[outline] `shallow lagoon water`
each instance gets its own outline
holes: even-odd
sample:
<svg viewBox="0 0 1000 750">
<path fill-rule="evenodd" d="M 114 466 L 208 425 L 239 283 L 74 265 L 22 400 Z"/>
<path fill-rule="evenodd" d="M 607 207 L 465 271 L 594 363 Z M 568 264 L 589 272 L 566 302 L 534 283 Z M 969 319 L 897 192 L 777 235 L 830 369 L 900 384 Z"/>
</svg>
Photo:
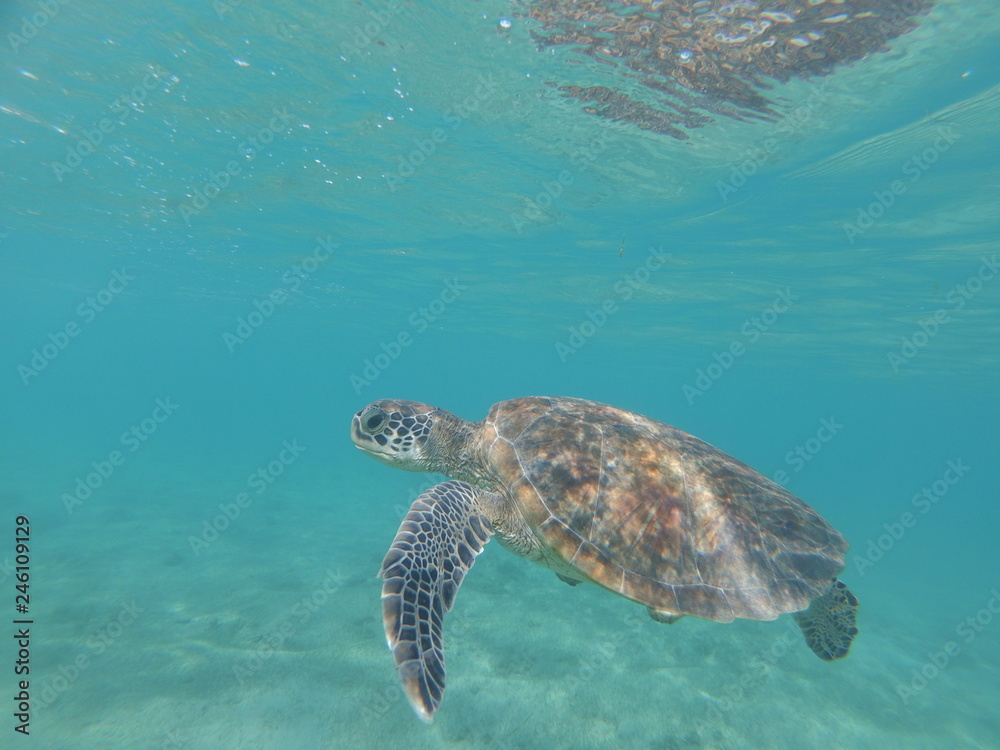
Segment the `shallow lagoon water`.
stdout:
<svg viewBox="0 0 1000 750">
<path fill-rule="evenodd" d="M 590 116 L 544 83 L 581 70 L 565 50 L 537 50 L 508 3 L 402 4 L 366 46 L 353 39 L 376 6 L 169 4 L 142 10 L 110 3 L 61 5 L 23 46 L 9 40 L 41 7 L 26 1 L 4 7 L 0 240 L 3 397 L 4 621 L 14 620 L 14 518 L 28 516 L 31 529 L 30 736 L 15 738 L 9 709 L 1 745 L 47 748 L 574 748 L 997 747 L 1000 596 L 995 556 L 1000 285 L 997 279 L 997 13 L 990 2 L 939 2 L 916 30 L 851 66 L 769 90 L 783 116 L 773 121 L 719 117 L 682 140 Z M 377 397 L 418 399 L 479 420 L 494 401 L 531 394 L 580 396 L 634 410 L 695 434 L 788 486 L 852 542 L 843 577 L 861 599 L 860 635 L 846 660 L 824 664 L 809 651 L 790 618 L 723 625 L 687 617 L 671 627 L 653 622 L 641 608 L 591 586 L 572 587 L 492 544 L 476 562 L 446 623 L 449 688 L 433 726 L 422 725 L 401 695 L 382 631 L 377 570 L 407 506 L 435 477 L 392 471 L 355 451 L 347 434 L 352 413 Z M 7 668 L 3 693 L 16 696 L 15 676 Z M 18 659 L 9 636 L 2 659 Z"/>
</svg>

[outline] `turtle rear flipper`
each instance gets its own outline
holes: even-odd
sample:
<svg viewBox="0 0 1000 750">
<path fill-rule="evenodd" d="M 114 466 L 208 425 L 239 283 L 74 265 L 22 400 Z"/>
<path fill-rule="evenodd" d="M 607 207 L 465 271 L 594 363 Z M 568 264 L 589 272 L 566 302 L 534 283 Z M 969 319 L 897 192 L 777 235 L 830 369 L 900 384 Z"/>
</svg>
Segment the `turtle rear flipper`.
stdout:
<svg viewBox="0 0 1000 750">
<path fill-rule="evenodd" d="M 813 600 L 809 608 L 803 611 L 794 613 L 795 620 L 804 633 L 807 644 L 820 658 L 828 661 L 842 658 L 847 655 L 852 642 L 858 631 L 856 624 L 856 615 L 859 603 L 853 593 L 838 579 L 834 578 L 832 586 L 824 594 Z"/>
<path fill-rule="evenodd" d="M 388 644 L 392 651 L 399 676 L 411 705 L 422 720 L 430 724 L 441 701 L 445 687 L 445 666 L 443 650 L 443 621 L 466 574 L 494 532 L 489 518 L 481 512 L 483 500 L 492 499 L 492 494 L 460 481 L 448 481 L 432 487 L 416 499 L 405 517 L 381 567 L 383 620 Z"/>
</svg>

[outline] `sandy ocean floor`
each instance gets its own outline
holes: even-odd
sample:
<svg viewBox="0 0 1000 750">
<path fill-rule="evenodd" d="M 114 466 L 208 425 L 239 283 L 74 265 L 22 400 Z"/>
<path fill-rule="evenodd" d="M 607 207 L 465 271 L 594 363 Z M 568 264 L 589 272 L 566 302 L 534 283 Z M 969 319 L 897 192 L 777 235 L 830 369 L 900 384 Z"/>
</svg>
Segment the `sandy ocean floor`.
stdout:
<svg viewBox="0 0 1000 750">
<path fill-rule="evenodd" d="M 433 727 L 420 723 L 402 696 L 382 632 L 376 571 L 397 524 L 396 511 L 367 497 L 331 496 L 329 477 L 272 487 L 195 556 L 191 543 L 233 487 L 224 483 L 193 493 L 175 478 L 171 485 L 136 482 L 73 514 L 39 518 L 37 589 L 33 682 L 36 707 L 30 746 L 49 748 L 241 748 L 602 748 L 996 748 L 1000 737 L 995 701 L 997 638 L 985 629 L 904 705 L 897 688 L 927 663 L 926 644 L 949 639 L 937 620 L 920 618 L 919 591 L 878 591 L 846 577 L 862 600 L 861 634 L 847 660 L 825 664 L 810 652 L 791 619 L 722 625 L 687 617 L 671 627 L 651 621 L 642 609 L 591 586 L 568 587 L 549 573 L 491 544 L 479 559 L 446 622 L 448 690 Z M 415 480 L 409 475 L 379 489 L 379 497 Z"/>
</svg>

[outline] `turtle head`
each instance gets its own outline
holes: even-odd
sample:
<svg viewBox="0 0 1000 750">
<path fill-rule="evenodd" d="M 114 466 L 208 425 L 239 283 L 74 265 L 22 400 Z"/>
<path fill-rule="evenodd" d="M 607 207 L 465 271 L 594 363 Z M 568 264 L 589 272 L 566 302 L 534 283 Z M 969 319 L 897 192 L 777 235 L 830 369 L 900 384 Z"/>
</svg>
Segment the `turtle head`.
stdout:
<svg viewBox="0 0 1000 750">
<path fill-rule="evenodd" d="M 447 422 L 457 418 L 447 412 L 419 402 L 401 400 L 383 399 L 369 404 L 354 415 L 351 428 L 351 438 L 357 448 L 385 464 L 410 471 L 437 471 L 439 466 L 432 437 L 440 422 Z"/>
</svg>

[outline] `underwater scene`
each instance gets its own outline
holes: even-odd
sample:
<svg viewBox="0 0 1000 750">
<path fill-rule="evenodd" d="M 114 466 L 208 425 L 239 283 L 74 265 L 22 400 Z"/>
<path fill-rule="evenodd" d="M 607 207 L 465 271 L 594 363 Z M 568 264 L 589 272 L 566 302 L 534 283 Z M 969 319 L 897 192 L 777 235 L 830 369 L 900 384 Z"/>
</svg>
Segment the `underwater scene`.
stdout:
<svg viewBox="0 0 1000 750">
<path fill-rule="evenodd" d="M 11 0 L 0 7 L 0 673 L 0 747 L 63 750 L 583 749 L 1000 748 L 1000 396 L 1000 6 L 992 0 L 332 0 L 178 0 L 140 5 L 104 0 Z"/>
</svg>

